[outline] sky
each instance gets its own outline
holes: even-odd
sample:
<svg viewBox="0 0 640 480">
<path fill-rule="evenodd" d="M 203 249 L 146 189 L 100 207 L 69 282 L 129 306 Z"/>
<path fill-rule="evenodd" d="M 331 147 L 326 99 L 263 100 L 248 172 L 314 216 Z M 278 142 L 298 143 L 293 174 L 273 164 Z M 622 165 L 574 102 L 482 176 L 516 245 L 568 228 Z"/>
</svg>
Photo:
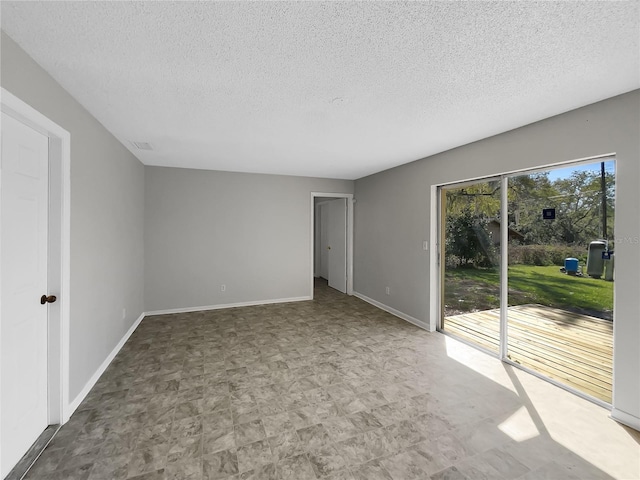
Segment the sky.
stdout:
<svg viewBox="0 0 640 480">
<path fill-rule="evenodd" d="M 577 165 L 549 170 L 549 175 L 548 177 L 550 181 L 554 181 L 558 179 L 570 177 L 573 172 L 580 171 L 592 171 L 600 174 L 600 161 L 594 163 L 588 164 Z M 615 164 L 613 160 L 605 161 L 605 172 L 615 173 Z"/>
</svg>

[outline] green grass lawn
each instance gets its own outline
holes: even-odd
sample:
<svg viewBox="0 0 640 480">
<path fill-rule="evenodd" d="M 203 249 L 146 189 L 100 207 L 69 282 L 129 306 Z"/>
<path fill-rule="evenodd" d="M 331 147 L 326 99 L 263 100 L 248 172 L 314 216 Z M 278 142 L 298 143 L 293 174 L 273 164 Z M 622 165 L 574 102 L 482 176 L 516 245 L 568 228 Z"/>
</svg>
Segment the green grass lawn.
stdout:
<svg viewBox="0 0 640 480">
<path fill-rule="evenodd" d="M 613 307 L 613 282 L 587 277 L 570 276 L 560 272 L 560 266 L 541 266 L 515 265 L 509 267 L 509 305 L 517 305 L 533 303 L 555 307 L 604 318 L 611 319 Z M 445 315 L 465 312 L 499 308 L 499 274 L 497 270 L 466 268 L 456 269 L 447 269 L 445 273 Z"/>
</svg>

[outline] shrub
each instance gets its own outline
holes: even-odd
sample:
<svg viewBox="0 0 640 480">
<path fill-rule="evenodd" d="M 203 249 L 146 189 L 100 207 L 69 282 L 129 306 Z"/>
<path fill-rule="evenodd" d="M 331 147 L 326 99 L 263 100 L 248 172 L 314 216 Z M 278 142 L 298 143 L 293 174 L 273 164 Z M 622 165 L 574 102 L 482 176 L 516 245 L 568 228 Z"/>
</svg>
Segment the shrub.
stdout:
<svg viewBox="0 0 640 480">
<path fill-rule="evenodd" d="M 459 215 L 451 215 L 447 216 L 445 247 L 445 261 L 447 265 L 457 262 L 459 266 L 476 266 L 487 267 L 497 264 L 497 252 L 487 229 L 488 220 L 484 217 L 475 215 L 470 208 L 466 208 Z"/>
<path fill-rule="evenodd" d="M 553 265 L 564 266 L 564 262 L 565 258 L 573 257 L 584 263 L 586 259 L 586 247 L 582 246 L 552 245 L 509 245 L 509 265 L 521 264 L 525 265 L 546 266 Z"/>
</svg>

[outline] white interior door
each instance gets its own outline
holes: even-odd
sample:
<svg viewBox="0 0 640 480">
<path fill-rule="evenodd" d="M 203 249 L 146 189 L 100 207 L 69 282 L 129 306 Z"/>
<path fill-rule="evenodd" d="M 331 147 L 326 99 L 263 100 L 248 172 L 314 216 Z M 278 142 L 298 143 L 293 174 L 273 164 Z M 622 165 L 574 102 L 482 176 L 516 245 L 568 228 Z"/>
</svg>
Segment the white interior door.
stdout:
<svg viewBox="0 0 640 480">
<path fill-rule="evenodd" d="M 2 113 L 2 155 L 0 163 L 1 194 L 0 205 L 0 245 L 1 299 L 0 310 L 1 372 L 0 407 L 1 477 L 6 476 L 48 425 L 47 374 L 47 335 L 48 307 L 40 302 L 41 296 L 47 293 L 48 172 L 48 138 L 9 116 Z"/>
<path fill-rule="evenodd" d="M 328 248 L 328 282 L 329 286 L 338 290 L 343 293 L 346 293 L 347 278 L 346 277 L 346 249 L 347 237 L 346 232 L 347 210 L 346 199 L 343 198 L 329 201 L 325 206 L 327 211 Z"/>
<path fill-rule="evenodd" d="M 320 276 L 328 280 L 329 276 L 329 265 L 328 261 L 329 257 L 329 252 L 328 248 L 329 244 L 328 233 L 328 204 L 319 204 L 320 224 L 320 269 L 319 267 Z"/>
<path fill-rule="evenodd" d="M 321 205 L 315 205 L 314 208 L 314 277 L 318 277 L 321 276 L 321 257 L 322 253 L 321 246 Z"/>
</svg>

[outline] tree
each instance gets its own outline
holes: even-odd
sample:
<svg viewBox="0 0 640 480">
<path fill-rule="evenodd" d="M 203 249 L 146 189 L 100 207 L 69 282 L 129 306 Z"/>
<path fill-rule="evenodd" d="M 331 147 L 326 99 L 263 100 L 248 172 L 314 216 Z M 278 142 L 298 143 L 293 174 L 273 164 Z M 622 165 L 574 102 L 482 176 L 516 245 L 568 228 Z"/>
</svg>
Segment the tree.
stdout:
<svg viewBox="0 0 640 480">
<path fill-rule="evenodd" d="M 560 177 L 552 181 L 550 171 L 508 177 L 507 206 L 508 218 L 502 223 L 500 207 L 500 182 L 481 182 L 463 187 L 446 189 L 445 203 L 446 211 L 446 254 L 448 262 L 454 260 L 461 265 L 490 265 L 494 263 L 495 249 L 492 242 L 488 240 L 487 223 L 494 219 L 523 235 L 517 242 L 532 245 L 567 245 L 578 251 L 590 242 L 603 236 L 603 224 L 601 174 L 598 165 L 576 167 L 562 173 Z M 609 241 L 613 241 L 615 181 L 611 166 L 605 173 L 605 186 L 607 229 L 606 236 Z M 544 208 L 553 208 L 556 212 L 555 220 L 546 220 L 541 217 Z"/>
<path fill-rule="evenodd" d="M 547 173 L 517 176 L 509 179 L 509 227 L 523 234 L 525 244 L 560 244 L 586 246 L 590 241 L 602 237 L 602 193 L 600 185 L 600 174 L 594 170 L 576 170 L 570 176 L 549 181 Z M 607 238 L 613 239 L 613 224 L 615 187 L 613 174 L 609 172 L 606 176 Z M 556 208 L 556 220 L 542 220 L 542 212 L 543 208 Z"/>
<path fill-rule="evenodd" d="M 602 237 L 602 196 L 599 173 L 591 171 L 576 171 L 569 178 L 555 180 L 554 185 L 559 193 L 557 200 L 560 212 L 556 227 L 558 231 L 558 239 L 563 242 L 585 245 L 591 241 Z M 613 239 L 613 216 L 615 188 L 613 174 L 607 173 L 605 177 L 606 187 L 607 222 L 607 237 Z"/>
<path fill-rule="evenodd" d="M 484 217 L 475 215 L 470 207 L 467 207 L 456 215 L 447 215 L 446 230 L 445 254 L 450 260 L 453 256 L 458 259 L 459 265 L 467 266 L 471 263 L 478 266 L 493 266 L 496 262 L 496 252 L 490 235 L 487 229 L 488 220 Z"/>
<path fill-rule="evenodd" d="M 558 208 L 558 192 L 548 177 L 548 172 L 513 176 L 508 179 L 508 199 L 509 227 L 523 235 L 525 244 L 543 244 L 556 243 L 556 233 L 551 222 L 542 220 L 542 209 L 547 208 Z"/>
<path fill-rule="evenodd" d="M 483 182 L 466 187 L 451 189 L 446 191 L 446 205 L 447 215 L 459 215 L 467 209 L 471 208 L 476 216 L 483 216 L 489 218 L 493 218 L 498 216 L 500 211 L 500 181 L 493 181 L 491 182 Z"/>
</svg>

